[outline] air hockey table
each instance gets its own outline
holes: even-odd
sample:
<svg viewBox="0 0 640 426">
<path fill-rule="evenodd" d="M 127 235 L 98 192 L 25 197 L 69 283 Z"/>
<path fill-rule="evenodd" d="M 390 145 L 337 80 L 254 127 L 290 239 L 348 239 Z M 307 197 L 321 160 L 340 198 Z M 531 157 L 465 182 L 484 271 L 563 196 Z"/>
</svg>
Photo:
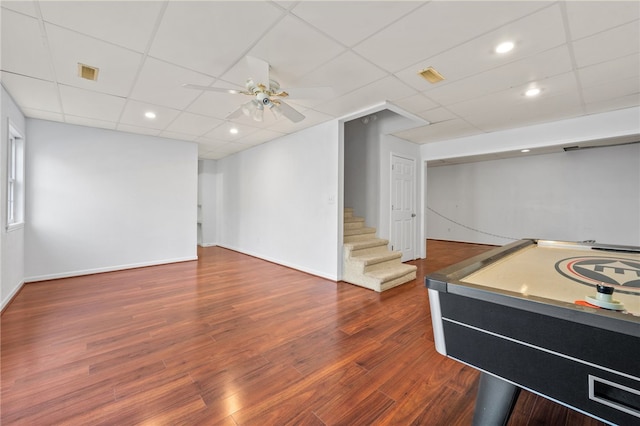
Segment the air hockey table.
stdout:
<svg viewBox="0 0 640 426">
<path fill-rule="evenodd" d="M 526 239 L 490 251 L 426 276 L 436 350 L 446 356 L 476 368 L 481 372 L 474 414 L 474 425 L 506 425 L 521 388 L 525 389 L 609 424 L 640 425 L 640 247 L 636 247 Z"/>
</svg>

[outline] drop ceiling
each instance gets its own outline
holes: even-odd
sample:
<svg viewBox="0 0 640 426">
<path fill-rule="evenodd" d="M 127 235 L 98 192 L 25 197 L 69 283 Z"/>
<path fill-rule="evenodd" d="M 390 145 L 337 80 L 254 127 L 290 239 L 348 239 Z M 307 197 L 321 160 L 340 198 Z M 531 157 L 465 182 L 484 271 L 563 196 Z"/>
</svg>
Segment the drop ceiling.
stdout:
<svg viewBox="0 0 640 426">
<path fill-rule="evenodd" d="M 397 137 L 422 144 L 626 108 L 640 105 L 640 2 L 636 1 L 498 1 L 406 1 L 177 1 L 1 1 L 1 83 L 28 117 L 197 142 L 201 158 L 217 159 L 299 130 L 362 110 L 386 101 L 432 123 L 396 133 Z M 287 102 L 307 116 L 300 124 L 266 115 L 261 124 L 244 117 L 230 121 L 224 118 L 247 100 L 244 96 L 185 89 L 182 83 L 242 88 L 247 77 L 243 59 L 248 55 L 270 62 L 272 75 L 284 87 L 332 87 L 333 97 L 322 99 L 291 99 Z M 446 79 L 432 85 L 417 74 L 429 66 L 435 68 Z M 78 63 L 99 68 L 97 82 L 78 77 Z M 497 43 L 511 39 L 516 47 L 505 55 L 493 52 Z M 527 98 L 523 93 L 532 86 L 542 89 L 539 97 Z M 152 121 L 143 114 L 152 110 L 157 116 Z M 230 126 L 238 127 L 238 134 L 229 133 Z"/>
</svg>

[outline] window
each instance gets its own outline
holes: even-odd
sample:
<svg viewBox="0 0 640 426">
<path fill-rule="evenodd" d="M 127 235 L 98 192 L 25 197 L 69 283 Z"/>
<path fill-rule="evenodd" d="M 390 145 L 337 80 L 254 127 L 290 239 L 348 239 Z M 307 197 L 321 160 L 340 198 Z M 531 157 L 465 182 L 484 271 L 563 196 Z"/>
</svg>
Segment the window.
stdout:
<svg viewBox="0 0 640 426">
<path fill-rule="evenodd" d="M 9 230 L 22 226 L 24 219 L 24 139 L 15 127 L 9 121 L 8 130 L 8 142 L 7 187 L 7 230 Z"/>
</svg>

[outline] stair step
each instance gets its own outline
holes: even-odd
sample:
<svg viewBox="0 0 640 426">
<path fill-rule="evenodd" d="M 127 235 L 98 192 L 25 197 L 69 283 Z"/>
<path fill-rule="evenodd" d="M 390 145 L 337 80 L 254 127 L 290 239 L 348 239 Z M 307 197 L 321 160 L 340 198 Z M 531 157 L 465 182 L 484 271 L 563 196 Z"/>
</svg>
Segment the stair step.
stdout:
<svg viewBox="0 0 640 426">
<path fill-rule="evenodd" d="M 374 238 L 368 240 L 348 242 L 349 243 L 344 243 L 344 247 L 349 250 L 352 251 L 371 248 L 381 246 L 388 246 L 388 240 L 384 239 Z"/>
<path fill-rule="evenodd" d="M 360 218 L 355 217 L 351 218 L 345 218 L 343 226 L 343 229 L 354 229 L 361 228 L 365 227 L 365 222 L 364 218 Z"/>
<path fill-rule="evenodd" d="M 344 232 L 344 236 L 362 235 L 365 234 L 373 234 L 377 233 L 375 228 L 367 227 L 360 227 L 362 228 L 350 229 L 345 229 Z"/>
<path fill-rule="evenodd" d="M 358 222 L 364 222 L 365 220 L 366 219 L 362 217 L 350 216 L 348 217 L 344 217 L 344 221 L 345 223 Z"/>
<path fill-rule="evenodd" d="M 344 216 L 345 218 L 354 216 L 353 215 L 353 209 L 351 208 L 344 208 Z"/>
<path fill-rule="evenodd" d="M 365 255 L 352 256 L 351 260 L 361 263 L 365 266 L 369 266 L 402 258 L 402 253 L 400 252 L 388 251 L 386 252 L 377 253 Z"/>
<path fill-rule="evenodd" d="M 399 264 L 398 266 L 393 268 L 374 271 L 367 273 L 368 276 L 378 279 L 382 284 L 389 281 L 396 279 L 413 272 L 417 271 L 417 267 L 415 265 Z"/>
</svg>

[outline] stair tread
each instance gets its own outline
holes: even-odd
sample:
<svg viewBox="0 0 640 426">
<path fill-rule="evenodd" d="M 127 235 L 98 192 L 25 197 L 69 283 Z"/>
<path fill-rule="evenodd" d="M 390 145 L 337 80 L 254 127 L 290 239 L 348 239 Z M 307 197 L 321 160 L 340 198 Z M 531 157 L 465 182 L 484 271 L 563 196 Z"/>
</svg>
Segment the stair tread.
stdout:
<svg viewBox="0 0 640 426">
<path fill-rule="evenodd" d="M 346 229 L 344 231 L 344 235 L 347 236 L 353 235 L 368 234 L 375 234 L 376 230 L 376 228 L 366 227 L 360 227 L 362 228 Z"/>
<path fill-rule="evenodd" d="M 371 265 L 395 259 L 399 259 L 403 256 L 401 252 L 391 251 L 387 251 L 387 252 L 367 254 L 365 255 L 359 255 L 351 256 L 351 260 L 361 262 L 365 265 Z"/>
<path fill-rule="evenodd" d="M 388 240 L 376 238 L 371 238 L 373 239 L 368 240 L 349 242 L 344 243 L 344 247 L 353 250 L 363 249 L 370 248 L 378 246 L 384 246 L 388 245 Z"/>
<path fill-rule="evenodd" d="M 417 270 L 417 267 L 414 265 L 400 264 L 392 268 L 373 271 L 366 273 L 367 276 L 378 279 L 382 282 L 388 281 L 402 276 L 410 273 Z"/>
<path fill-rule="evenodd" d="M 345 223 L 360 222 L 364 222 L 365 220 L 365 218 L 361 217 L 352 216 L 350 217 L 344 217 L 344 221 Z"/>
</svg>

